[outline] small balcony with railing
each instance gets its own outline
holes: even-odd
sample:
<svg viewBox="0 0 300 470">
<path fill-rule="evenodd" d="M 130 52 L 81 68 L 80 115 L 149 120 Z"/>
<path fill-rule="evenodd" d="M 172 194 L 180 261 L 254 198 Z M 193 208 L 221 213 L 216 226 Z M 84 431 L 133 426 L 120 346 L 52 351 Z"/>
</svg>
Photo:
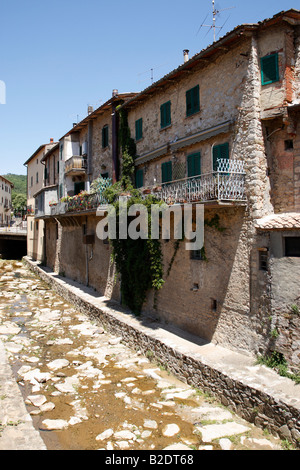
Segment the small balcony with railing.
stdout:
<svg viewBox="0 0 300 470">
<path fill-rule="evenodd" d="M 76 176 L 85 175 L 87 170 L 87 160 L 85 157 L 81 156 L 72 156 L 72 157 L 65 161 L 65 174 L 69 176 Z"/>
<path fill-rule="evenodd" d="M 219 159 L 217 171 L 159 184 L 159 185 L 145 187 L 141 188 L 143 195 L 151 194 L 169 205 L 175 204 L 192 203 L 246 203 L 244 162 L 239 160 Z"/>
</svg>

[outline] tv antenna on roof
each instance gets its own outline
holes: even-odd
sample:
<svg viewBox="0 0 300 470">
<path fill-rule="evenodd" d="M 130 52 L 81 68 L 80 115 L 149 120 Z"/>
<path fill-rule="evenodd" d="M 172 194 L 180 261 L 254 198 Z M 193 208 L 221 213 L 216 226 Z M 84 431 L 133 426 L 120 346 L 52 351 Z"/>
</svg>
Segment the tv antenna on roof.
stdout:
<svg viewBox="0 0 300 470">
<path fill-rule="evenodd" d="M 216 9 L 215 4 L 215 0 L 212 0 L 213 18 L 213 24 L 211 25 L 204 24 L 208 15 L 205 18 L 203 22 L 200 26 L 197 33 L 198 35 L 198 33 L 202 27 L 208 27 L 210 28 L 208 32 L 212 29 L 213 29 L 214 37 L 214 43 L 216 40 L 216 29 L 220 29 L 219 33 L 222 30 L 229 18 L 229 16 L 223 25 L 221 26 L 216 26 L 216 19 L 219 14 L 223 11 L 230 10 L 236 7 L 231 7 L 223 9 Z"/>
</svg>

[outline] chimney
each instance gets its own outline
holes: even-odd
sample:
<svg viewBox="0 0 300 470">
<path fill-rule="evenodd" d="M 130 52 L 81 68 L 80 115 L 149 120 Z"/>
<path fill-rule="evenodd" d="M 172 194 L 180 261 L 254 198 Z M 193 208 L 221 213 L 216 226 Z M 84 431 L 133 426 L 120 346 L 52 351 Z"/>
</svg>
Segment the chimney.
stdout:
<svg viewBox="0 0 300 470">
<path fill-rule="evenodd" d="M 54 139 L 52 138 L 50 138 L 50 143 L 53 143 L 54 141 Z"/>
<path fill-rule="evenodd" d="M 184 59 L 184 63 L 186 63 L 189 59 L 189 50 L 185 49 L 186 50 L 183 50 Z"/>
<path fill-rule="evenodd" d="M 88 115 L 92 114 L 93 112 L 93 106 L 88 106 Z"/>
<path fill-rule="evenodd" d="M 114 97 L 118 96 L 118 90 L 116 89 L 114 89 L 112 93 L 112 97 Z"/>
</svg>

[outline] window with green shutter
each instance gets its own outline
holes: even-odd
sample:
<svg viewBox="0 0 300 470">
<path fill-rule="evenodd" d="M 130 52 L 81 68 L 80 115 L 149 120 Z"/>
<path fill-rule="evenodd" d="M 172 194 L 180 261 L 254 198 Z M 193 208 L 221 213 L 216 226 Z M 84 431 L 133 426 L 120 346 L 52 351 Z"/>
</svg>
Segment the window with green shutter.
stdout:
<svg viewBox="0 0 300 470">
<path fill-rule="evenodd" d="M 170 160 L 169 162 L 165 162 L 161 164 L 162 179 L 162 183 L 166 183 L 172 181 L 172 163 Z"/>
<path fill-rule="evenodd" d="M 277 53 L 276 53 L 261 58 L 261 73 L 262 85 L 271 84 L 269 83 L 277 82 L 279 79 L 278 55 Z"/>
<path fill-rule="evenodd" d="M 109 138 L 109 134 L 108 129 L 109 131 L 108 125 L 107 125 L 103 127 L 102 132 L 102 148 L 104 148 L 108 147 Z"/>
<path fill-rule="evenodd" d="M 171 125 L 171 101 L 169 101 L 160 106 L 161 120 L 161 128 L 164 128 L 170 125 Z"/>
<path fill-rule="evenodd" d="M 136 175 L 135 179 L 136 183 L 136 188 L 140 188 L 143 187 L 143 169 L 140 169 L 136 171 Z"/>
<path fill-rule="evenodd" d="M 200 110 L 200 102 L 199 89 L 199 85 L 198 85 L 193 88 L 187 91 L 186 94 L 186 115 L 188 116 L 192 115 L 196 113 Z"/>
<path fill-rule="evenodd" d="M 141 118 L 135 122 L 135 135 L 136 141 L 142 139 L 143 135 L 143 119 Z"/>
<path fill-rule="evenodd" d="M 229 144 L 228 142 L 220 145 L 215 145 L 213 148 L 213 171 L 217 171 L 218 169 L 218 159 L 229 159 Z"/>
<path fill-rule="evenodd" d="M 198 153 L 196 153 L 188 155 L 187 159 L 187 163 L 188 177 L 190 177 L 197 176 L 201 174 L 201 156 L 199 151 Z"/>
</svg>

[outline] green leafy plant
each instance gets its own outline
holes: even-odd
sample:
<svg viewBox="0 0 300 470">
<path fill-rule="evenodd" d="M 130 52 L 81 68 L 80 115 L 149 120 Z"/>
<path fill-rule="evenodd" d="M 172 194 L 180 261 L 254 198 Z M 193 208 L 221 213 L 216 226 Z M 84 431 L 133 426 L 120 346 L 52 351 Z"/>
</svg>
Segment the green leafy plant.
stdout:
<svg viewBox="0 0 300 470">
<path fill-rule="evenodd" d="M 135 189 L 133 185 L 134 170 L 134 161 L 136 154 L 135 144 L 130 135 L 126 113 L 120 110 L 120 143 L 122 151 L 122 172 L 120 181 L 109 187 L 105 190 L 103 194 L 108 203 L 114 207 L 116 215 L 116 238 L 109 241 L 110 242 L 117 271 L 121 276 L 121 290 L 122 302 L 127 306 L 136 314 L 140 314 L 143 304 L 146 300 L 147 292 L 151 289 L 157 291 L 162 287 L 164 283 L 161 245 L 159 240 L 151 238 L 151 205 L 163 203 L 152 195 L 143 198 L 139 190 Z M 127 206 L 126 204 L 127 215 L 130 208 L 133 204 L 138 204 L 142 205 L 146 208 L 148 216 L 148 239 L 141 238 L 134 240 L 128 237 L 125 240 L 120 238 L 119 214 L 125 208 L 120 203 L 120 196 L 127 196 Z"/>
</svg>

